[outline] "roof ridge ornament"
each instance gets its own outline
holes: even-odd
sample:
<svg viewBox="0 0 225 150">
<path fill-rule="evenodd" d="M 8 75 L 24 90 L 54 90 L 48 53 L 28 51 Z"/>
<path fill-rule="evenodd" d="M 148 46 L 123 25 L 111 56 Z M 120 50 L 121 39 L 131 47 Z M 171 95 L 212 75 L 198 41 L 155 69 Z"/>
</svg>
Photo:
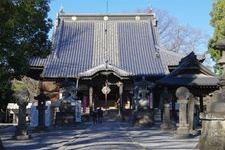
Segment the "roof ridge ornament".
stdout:
<svg viewBox="0 0 225 150">
<path fill-rule="evenodd" d="M 75 20 L 76 22 L 77 18 L 76 16 L 72 16 L 71 18 L 74 22 Z"/>
<path fill-rule="evenodd" d="M 107 15 L 103 17 L 103 20 L 106 21 L 109 19 Z"/>
<path fill-rule="evenodd" d="M 199 62 L 199 60 L 198 60 L 196 55 L 193 51 L 186 56 L 187 57 L 182 58 L 180 62 L 179 61 L 180 64 L 186 61 L 190 61 L 194 63 Z"/>
<path fill-rule="evenodd" d="M 64 7 L 61 5 L 63 4 L 61 4 L 59 12 L 60 14 L 64 14 L 65 12 L 64 11 Z"/>
<path fill-rule="evenodd" d="M 109 61 L 107 60 L 106 59 L 105 64 L 106 72 L 108 69 Z"/>
</svg>

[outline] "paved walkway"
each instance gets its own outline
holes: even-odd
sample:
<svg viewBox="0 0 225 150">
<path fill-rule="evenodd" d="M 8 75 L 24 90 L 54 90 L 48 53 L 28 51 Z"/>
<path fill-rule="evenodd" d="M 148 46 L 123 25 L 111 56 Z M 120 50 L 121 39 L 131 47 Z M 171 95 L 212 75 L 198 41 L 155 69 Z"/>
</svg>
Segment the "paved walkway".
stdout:
<svg viewBox="0 0 225 150">
<path fill-rule="evenodd" d="M 175 132 L 172 131 L 168 133 L 160 132 L 158 124 L 154 127 L 150 128 L 143 128 L 131 127 L 128 123 L 114 122 L 105 122 L 102 124 L 93 125 L 90 123 L 83 124 L 75 127 L 53 128 L 47 132 L 41 133 L 30 133 L 32 138 L 28 140 L 21 141 L 13 140 L 12 137 L 15 128 L 14 126 L 10 126 L 6 128 L 0 128 L 0 135 L 2 139 L 4 146 L 6 150 L 56 150 L 54 149 L 63 150 L 71 150 L 75 149 L 84 150 L 105 150 L 103 149 L 112 150 L 124 150 L 128 149 L 137 150 L 142 150 L 146 149 L 151 150 L 173 150 L 194 150 L 198 142 L 199 136 L 194 137 L 186 139 L 177 139 L 175 136 Z"/>
</svg>

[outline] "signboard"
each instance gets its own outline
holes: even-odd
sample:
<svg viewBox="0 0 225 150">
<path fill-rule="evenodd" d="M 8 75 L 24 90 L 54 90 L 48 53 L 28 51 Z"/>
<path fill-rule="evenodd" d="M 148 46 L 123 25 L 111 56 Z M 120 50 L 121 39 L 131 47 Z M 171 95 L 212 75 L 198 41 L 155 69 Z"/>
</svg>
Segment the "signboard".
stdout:
<svg viewBox="0 0 225 150">
<path fill-rule="evenodd" d="M 75 121 L 77 122 L 81 122 L 81 100 L 76 100 L 75 111 Z"/>
</svg>

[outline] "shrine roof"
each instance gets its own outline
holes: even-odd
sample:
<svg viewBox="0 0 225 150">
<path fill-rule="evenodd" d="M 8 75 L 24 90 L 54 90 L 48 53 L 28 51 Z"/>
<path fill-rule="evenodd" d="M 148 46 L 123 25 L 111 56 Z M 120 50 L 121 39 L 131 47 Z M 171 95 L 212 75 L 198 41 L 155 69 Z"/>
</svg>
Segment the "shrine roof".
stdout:
<svg viewBox="0 0 225 150">
<path fill-rule="evenodd" d="M 202 74 L 190 74 L 188 75 L 174 76 L 163 78 L 163 79 L 159 81 L 164 85 L 172 85 L 183 86 L 190 85 L 207 86 L 218 86 L 219 80 L 219 79 L 213 76 L 205 76 Z"/>
<path fill-rule="evenodd" d="M 165 58 L 158 48 L 157 50 L 156 45 L 159 45 L 158 34 L 156 28 L 156 21 L 154 13 L 141 14 L 137 13 L 133 14 L 63 14 L 58 15 L 54 29 L 52 40 L 53 46 L 53 51 L 46 59 L 34 58 L 30 60 L 30 66 L 43 66 L 42 77 L 48 77 L 52 78 L 61 77 L 78 77 L 80 73 L 85 72 L 103 64 L 107 61 L 111 65 L 121 69 L 129 73 L 130 76 L 142 75 L 155 76 L 162 76 L 168 73 L 167 65 L 163 62 L 162 57 Z"/>
<path fill-rule="evenodd" d="M 181 59 L 180 64 L 168 75 L 158 81 L 159 84 L 168 85 L 197 85 L 202 86 L 200 85 L 210 86 L 210 85 L 214 86 L 218 86 L 219 81 L 219 77 L 201 63 L 201 60 L 198 60 L 196 55 L 192 52 L 189 55 Z"/>
</svg>

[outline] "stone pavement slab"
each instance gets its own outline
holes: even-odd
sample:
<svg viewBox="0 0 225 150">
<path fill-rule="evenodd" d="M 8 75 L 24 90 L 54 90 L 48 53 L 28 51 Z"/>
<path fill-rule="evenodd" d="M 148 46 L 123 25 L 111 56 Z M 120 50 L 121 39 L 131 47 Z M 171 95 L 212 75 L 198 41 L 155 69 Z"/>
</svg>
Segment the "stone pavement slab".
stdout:
<svg viewBox="0 0 225 150">
<path fill-rule="evenodd" d="M 94 125 L 90 123 L 82 124 L 80 126 L 74 127 L 52 128 L 48 132 L 38 133 L 30 133 L 32 138 L 28 140 L 21 141 L 13 140 L 12 137 L 15 128 L 14 126 L 10 126 L 6 128 L 0 128 L 0 135 L 2 139 L 4 147 L 8 150 L 56 150 L 54 149 L 63 150 L 71 150 L 75 149 L 84 150 L 103 150 L 107 149 L 115 150 L 113 149 L 122 150 L 127 149 L 131 150 L 135 149 L 160 150 L 191 150 L 196 149 L 196 146 L 198 143 L 199 136 L 197 136 L 185 139 L 180 139 L 176 138 L 174 131 L 168 132 L 161 132 L 158 125 L 154 127 L 150 128 L 143 128 L 133 127 L 129 124 L 125 122 L 105 122 L 101 124 Z"/>
<path fill-rule="evenodd" d="M 53 150 L 60 148 L 61 146 L 65 144 L 69 141 L 73 139 L 78 135 L 84 131 L 87 126 L 82 124 L 83 125 L 71 127 L 61 127 L 51 128 L 46 132 L 40 132 L 40 133 L 29 130 L 29 134 L 31 138 L 27 140 L 15 140 L 11 138 L 14 134 L 15 128 L 17 126 L 11 126 L 4 128 L 0 129 L 0 135 L 2 139 L 3 144 L 6 150 Z"/>
<path fill-rule="evenodd" d="M 199 137 L 199 136 L 192 137 L 183 139 L 179 138 L 176 137 L 175 131 L 170 132 L 168 133 L 159 131 L 158 129 L 145 129 L 147 130 L 141 129 L 143 130 L 137 129 L 133 129 L 129 131 L 130 137 L 132 137 L 134 141 L 140 144 L 144 149 L 157 150 L 164 150 L 168 149 L 175 150 L 190 150 L 197 149 L 196 147 L 198 143 Z"/>
</svg>

